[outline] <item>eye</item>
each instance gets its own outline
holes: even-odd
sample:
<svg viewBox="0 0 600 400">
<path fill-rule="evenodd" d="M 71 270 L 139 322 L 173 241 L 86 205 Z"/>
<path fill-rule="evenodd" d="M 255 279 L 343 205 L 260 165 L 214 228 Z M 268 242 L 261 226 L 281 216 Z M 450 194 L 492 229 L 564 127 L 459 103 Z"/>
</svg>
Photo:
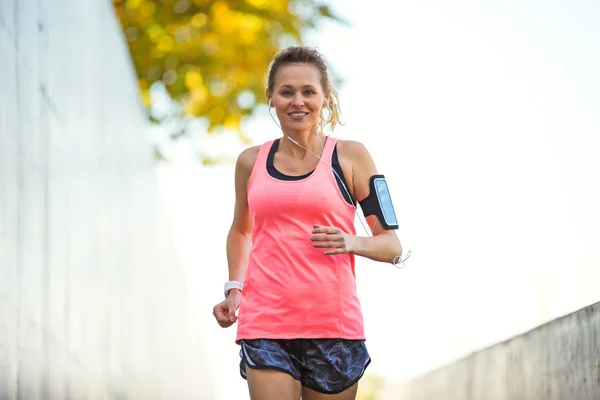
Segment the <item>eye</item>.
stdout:
<svg viewBox="0 0 600 400">
<path fill-rule="evenodd" d="M 305 93 L 305 95 L 313 95 L 317 93 L 312 90 L 306 90 Z"/>
<path fill-rule="evenodd" d="M 286 96 L 288 96 L 292 94 L 292 92 L 290 91 L 286 91 L 288 90 L 281 92 L 281 95 Z"/>
</svg>

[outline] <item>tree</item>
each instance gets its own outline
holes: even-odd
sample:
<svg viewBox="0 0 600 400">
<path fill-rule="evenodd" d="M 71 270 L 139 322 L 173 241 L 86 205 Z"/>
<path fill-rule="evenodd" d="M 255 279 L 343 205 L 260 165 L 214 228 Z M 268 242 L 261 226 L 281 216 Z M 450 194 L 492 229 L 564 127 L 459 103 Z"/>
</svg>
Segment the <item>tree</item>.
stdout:
<svg viewBox="0 0 600 400">
<path fill-rule="evenodd" d="M 242 119 L 252 114 L 258 104 L 264 103 L 264 85 L 268 64 L 283 43 L 301 43 L 301 35 L 304 30 L 315 27 L 317 22 L 323 18 L 340 21 L 325 4 L 318 5 L 311 0 L 113 0 L 116 12 L 126 36 L 137 74 L 142 97 L 146 106 L 150 108 L 150 87 L 157 82 L 162 82 L 171 98 L 181 105 L 177 113 L 181 116 L 187 116 L 207 119 L 209 133 L 222 126 L 238 132 L 242 140 L 246 139 L 240 129 Z M 172 137 L 185 134 L 184 129 Z"/>
</svg>

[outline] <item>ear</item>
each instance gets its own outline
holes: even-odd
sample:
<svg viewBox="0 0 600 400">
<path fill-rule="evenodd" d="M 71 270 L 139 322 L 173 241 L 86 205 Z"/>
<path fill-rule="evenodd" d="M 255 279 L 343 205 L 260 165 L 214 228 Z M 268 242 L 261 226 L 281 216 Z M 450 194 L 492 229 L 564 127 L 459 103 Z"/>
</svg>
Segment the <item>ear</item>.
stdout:
<svg viewBox="0 0 600 400">
<path fill-rule="evenodd" d="M 329 106 L 329 99 L 327 98 L 326 97 L 323 105 L 323 107 L 328 108 Z"/>
<path fill-rule="evenodd" d="M 272 104 L 272 96 L 268 89 L 265 92 L 266 97 L 267 101 L 269 107 L 273 107 Z"/>
</svg>

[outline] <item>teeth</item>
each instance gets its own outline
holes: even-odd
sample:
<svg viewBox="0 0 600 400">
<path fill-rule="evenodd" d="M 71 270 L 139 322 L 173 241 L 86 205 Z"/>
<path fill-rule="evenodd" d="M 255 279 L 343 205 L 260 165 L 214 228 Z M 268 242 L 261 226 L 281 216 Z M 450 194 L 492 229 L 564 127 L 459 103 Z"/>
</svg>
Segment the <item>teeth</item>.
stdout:
<svg viewBox="0 0 600 400">
<path fill-rule="evenodd" d="M 304 113 L 292 113 L 289 115 L 294 116 L 302 116 L 306 114 Z"/>
</svg>

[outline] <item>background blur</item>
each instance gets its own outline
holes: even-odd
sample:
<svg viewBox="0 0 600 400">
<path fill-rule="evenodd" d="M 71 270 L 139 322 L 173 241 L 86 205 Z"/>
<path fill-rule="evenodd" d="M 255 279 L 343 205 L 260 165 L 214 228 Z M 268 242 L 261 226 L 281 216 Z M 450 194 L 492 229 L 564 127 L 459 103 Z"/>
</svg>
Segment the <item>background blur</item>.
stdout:
<svg viewBox="0 0 600 400">
<path fill-rule="evenodd" d="M 367 13 L 363 3 L 346 1 L 329 3 L 335 12 L 348 22 L 348 26 L 328 21 L 304 36 L 304 44 L 318 46 L 344 81 L 339 91 L 346 125 L 335 130 L 336 136 L 365 142 L 381 172 L 387 176 L 401 222 L 399 232 L 404 248 L 413 250 L 405 271 L 361 259 L 357 261 L 358 283 L 365 316 L 369 347 L 374 361 L 367 371 L 373 376 L 401 381 L 599 300 L 600 260 L 596 250 L 600 237 L 600 112 L 600 51 L 600 30 L 594 22 L 600 15 L 600 8 L 585 2 L 562 3 L 508 2 L 378 1 L 370 2 Z M 234 204 L 232 165 L 199 166 L 189 155 L 189 147 L 234 158 L 245 145 L 225 133 L 208 136 L 201 132 L 181 146 L 172 146 L 172 164 L 158 168 L 161 187 L 175 230 L 199 314 L 206 319 L 207 333 L 217 345 L 211 347 L 214 370 L 225 391 L 245 390 L 233 366 L 237 358 L 233 330 L 222 331 L 211 320 L 209 306 L 219 300 L 221 282 L 226 279 L 225 238 Z M 263 106 L 243 126 L 252 143 L 259 144 L 280 133 Z"/>
<path fill-rule="evenodd" d="M 225 242 L 233 211 L 233 161 L 242 149 L 281 135 L 263 103 L 265 66 L 279 47 L 299 42 L 319 48 L 328 60 L 338 83 L 345 125 L 336 129 L 334 136 L 363 141 L 388 181 L 400 222 L 399 234 L 405 250 L 413 250 L 405 270 L 357 259 L 357 276 L 372 362 L 361 385 L 363 399 L 464 356 L 600 300 L 600 257 L 596 251 L 600 236 L 600 99 L 599 4 L 591 2 L 481 1 L 347 1 L 259 1 L 160 0 L 96 1 L 77 6 L 47 2 L 7 0 L 0 3 L 0 54 L 3 70 L 0 80 L 0 319 L 9 329 L 0 329 L 1 378 L 0 393 L 74 392 L 68 385 L 52 386 L 53 352 L 92 361 L 89 374 L 73 365 L 71 374 L 86 375 L 88 393 L 107 393 L 106 383 L 151 378 L 168 394 L 167 374 L 152 372 L 143 359 L 150 353 L 173 376 L 198 376 L 179 388 L 186 398 L 233 399 L 247 398 L 245 381 L 239 377 L 235 328 L 219 329 L 210 312 L 222 298 L 222 286 L 227 277 Z M 190 358 L 173 370 L 182 353 Z M 29 365 L 37 366 L 38 374 L 26 375 Z M 29 376 L 35 391 L 18 377 Z M 139 352 L 129 345 L 134 342 L 146 350 Z M 144 332 L 156 332 L 151 343 Z M 134 383 L 127 395 L 136 398 Z"/>
</svg>

